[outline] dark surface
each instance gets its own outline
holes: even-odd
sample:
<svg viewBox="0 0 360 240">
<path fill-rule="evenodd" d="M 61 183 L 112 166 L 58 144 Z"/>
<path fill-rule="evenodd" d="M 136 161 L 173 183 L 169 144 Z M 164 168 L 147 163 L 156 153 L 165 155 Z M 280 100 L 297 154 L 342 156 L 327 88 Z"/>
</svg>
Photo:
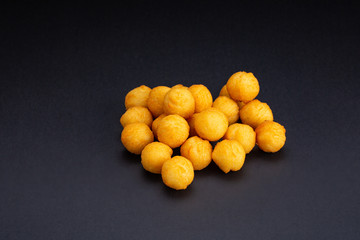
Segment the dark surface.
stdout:
<svg viewBox="0 0 360 240">
<path fill-rule="evenodd" d="M 201 4 L 125 3 L 114 5 L 75 5 L 61 6 L 28 2 L 14 6 L 2 5 L 0 12 L 0 125 L 0 239 L 225 239 L 360 239 L 360 172 L 359 147 L 360 29 L 359 8 L 351 2 L 339 3 L 258 4 L 240 3 L 235 4 L 205 3 Z M 284 149 L 275 154 L 266 154 L 256 149 L 248 155 L 242 171 L 224 174 L 213 164 L 201 172 L 196 172 L 194 181 L 188 190 L 176 192 L 163 186 L 160 176 L 147 173 L 142 168 L 139 157 L 126 152 L 120 141 L 121 127 L 118 120 L 124 111 L 124 97 L 128 91 L 142 84 L 150 86 L 201 83 L 207 85 L 215 98 L 231 74 L 241 70 L 253 72 L 261 84 L 261 94 L 257 97 L 272 107 L 276 121 L 284 124 L 287 130 L 287 141 Z"/>
</svg>

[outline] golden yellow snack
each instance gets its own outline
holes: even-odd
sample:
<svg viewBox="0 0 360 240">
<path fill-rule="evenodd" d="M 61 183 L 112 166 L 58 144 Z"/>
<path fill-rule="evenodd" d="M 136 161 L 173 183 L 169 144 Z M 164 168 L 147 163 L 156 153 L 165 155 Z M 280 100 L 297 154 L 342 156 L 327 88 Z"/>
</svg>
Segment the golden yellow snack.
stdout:
<svg viewBox="0 0 360 240">
<path fill-rule="evenodd" d="M 280 124 L 276 122 L 270 121 L 265 121 L 257 127 L 255 131 L 256 133 L 256 141 L 259 148 L 265 152 L 276 152 L 280 150 L 284 145 L 286 140 L 286 134 L 285 136 L 286 131 L 284 127 Z"/>
<path fill-rule="evenodd" d="M 194 136 L 198 136 L 197 135 L 195 128 L 195 117 L 199 114 L 197 113 L 193 114 L 190 118 L 187 119 L 190 129 L 189 135 L 190 137 Z"/>
<path fill-rule="evenodd" d="M 166 94 L 170 89 L 169 87 L 163 86 L 160 86 L 153 88 L 150 92 L 149 96 L 147 100 L 147 105 L 152 114 L 155 118 L 163 114 L 164 110 L 163 111 L 164 99 Z"/>
<path fill-rule="evenodd" d="M 127 110 L 128 108 L 136 106 L 147 107 L 147 100 L 149 96 L 151 90 L 152 89 L 144 85 L 142 85 L 128 92 L 125 98 L 125 106 Z"/>
<path fill-rule="evenodd" d="M 133 123 L 125 126 L 121 134 L 121 140 L 125 148 L 130 152 L 136 154 L 140 154 L 146 145 L 154 141 L 154 137 L 152 132 L 148 126 L 144 123 Z"/>
<path fill-rule="evenodd" d="M 195 136 L 186 140 L 186 142 L 182 145 L 180 149 L 181 155 L 191 161 L 193 166 L 194 170 L 199 170 L 203 169 L 209 165 L 211 161 L 212 157 L 212 147 L 208 140 L 204 140 L 196 136 Z"/>
<path fill-rule="evenodd" d="M 190 128 L 187 121 L 182 117 L 178 115 L 169 115 L 165 117 L 160 121 L 160 122 L 157 129 L 157 136 L 159 141 L 166 144 L 172 148 L 175 148 L 180 146 L 185 142 L 189 135 L 189 130 Z"/>
<path fill-rule="evenodd" d="M 197 134 L 202 138 L 211 141 L 216 141 L 223 137 L 228 127 L 228 121 L 226 116 L 220 111 L 215 108 L 210 108 L 198 114 L 195 119 L 195 129 Z"/>
<path fill-rule="evenodd" d="M 219 96 L 225 96 L 231 98 L 227 90 L 227 89 L 226 85 L 224 85 L 221 90 L 219 94 Z"/>
<path fill-rule="evenodd" d="M 152 142 L 145 147 L 141 153 L 141 162 L 144 169 L 152 173 L 159 174 L 161 173 L 161 170 L 164 162 L 170 159 L 173 153 L 173 150 L 167 145 L 160 142 Z"/>
<path fill-rule="evenodd" d="M 244 124 L 235 123 L 235 124 L 230 125 L 227 131 L 224 136 L 224 139 L 233 140 L 235 140 L 239 142 L 243 147 L 245 151 L 245 153 L 249 153 L 254 147 L 256 142 L 256 136 L 255 132 L 251 126 Z"/>
<path fill-rule="evenodd" d="M 152 130 L 155 137 L 157 138 L 157 129 L 161 120 L 166 116 L 167 116 L 166 114 L 162 114 L 154 120 L 152 124 Z"/>
<path fill-rule="evenodd" d="M 227 90 L 232 99 L 236 101 L 248 102 L 254 99 L 258 94 L 260 89 L 258 81 L 252 73 L 241 72 L 237 72 L 230 77 L 226 85 Z"/>
<path fill-rule="evenodd" d="M 169 114 L 177 114 L 184 118 L 188 118 L 193 115 L 193 114 L 195 110 L 195 101 L 193 96 L 189 90 L 187 88 L 183 87 L 174 87 L 169 90 L 165 96 L 164 101 L 164 113 Z"/>
<path fill-rule="evenodd" d="M 230 171 L 237 171 L 241 169 L 244 163 L 245 157 L 245 152 L 242 146 L 238 141 L 234 140 L 224 140 L 222 141 L 217 143 L 214 149 L 212 154 L 212 158 L 217 165 L 223 172 L 227 173 Z"/>
<path fill-rule="evenodd" d="M 192 182 L 194 178 L 194 170 L 191 162 L 187 159 L 181 156 L 176 156 L 166 161 L 165 162 L 162 167 L 161 173 L 164 184 L 169 187 L 178 190 L 182 190 L 187 188 Z"/>
<path fill-rule="evenodd" d="M 175 85 L 171 88 L 184 88 L 188 89 L 189 88 L 181 84 L 176 84 L 178 85 Z"/>
<path fill-rule="evenodd" d="M 150 127 L 152 124 L 153 120 L 152 116 L 150 112 L 147 108 L 143 107 L 131 107 L 124 113 L 120 119 L 120 122 L 124 128 L 128 124 L 135 123 L 139 122 L 140 124 L 141 122 L 144 123 Z"/>
<path fill-rule="evenodd" d="M 273 115 L 272 111 L 268 105 L 268 104 L 259 101 L 259 100 L 256 99 L 246 104 L 240 109 L 239 113 L 242 123 L 249 125 L 255 129 L 258 126 L 263 122 L 267 120 L 273 120 Z"/>
<path fill-rule="evenodd" d="M 192 85 L 189 89 L 193 96 L 195 101 L 195 113 L 198 113 L 209 108 L 211 108 L 213 99 L 211 94 L 209 90 L 206 86 L 200 84 L 198 85 Z"/>
<path fill-rule="evenodd" d="M 228 120 L 229 124 L 232 124 L 238 121 L 239 117 L 239 107 L 237 103 L 231 99 L 225 96 L 220 96 L 214 101 L 213 106 L 213 107 L 219 110 L 224 113 Z"/>
</svg>

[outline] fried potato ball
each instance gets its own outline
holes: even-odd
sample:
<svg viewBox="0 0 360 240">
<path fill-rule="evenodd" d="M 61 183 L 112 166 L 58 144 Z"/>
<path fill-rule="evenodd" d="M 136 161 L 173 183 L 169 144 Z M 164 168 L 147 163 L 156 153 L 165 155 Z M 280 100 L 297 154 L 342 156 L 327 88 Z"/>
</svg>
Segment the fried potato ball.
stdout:
<svg viewBox="0 0 360 240">
<path fill-rule="evenodd" d="M 231 98 L 227 90 L 227 89 L 226 85 L 224 85 L 221 90 L 219 94 L 219 96 L 225 96 Z"/>
<path fill-rule="evenodd" d="M 231 99 L 225 96 L 220 96 L 215 101 L 214 100 L 213 107 L 219 110 L 224 113 L 228 120 L 229 124 L 232 124 L 238 121 L 239 117 L 239 107 L 237 103 Z"/>
<path fill-rule="evenodd" d="M 181 156 L 176 156 L 164 162 L 163 166 L 161 171 L 162 179 L 165 185 L 171 188 L 178 190 L 183 190 L 187 188 L 192 182 L 194 178 L 194 171 L 192 163 L 187 159 Z"/>
<path fill-rule="evenodd" d="M 202 139 L 196 136 L 195 136 L 186 140 L 184 144 L 182 145 L 180 149 L 181 155 L 191 161 L 193 166 L 194 170 L 201 170 L 208 166 L 210 164 L 212 157 L 212 147 L 209 141 L 205 140 Z"/>
<path fill-rule="evenodd" d="M 124 113 L 120 119 L 120 122 L 124 128 L 128 124 L 140 122 L 144 123 L 150 127 L 152 124 L 153 120 L 152 116 L 150 112 L 147 108 L 143 107 L 131 107 Z"/>
<path fill-rule="evenodd" d="M 164 99 L 166 94 L 170 89 L 169 87 L 163 86 L 159 86 L 154 88 L 150 91 L 150 93 L 147 101 L 147 105 L 152 114 L 155 118 L 163 114 L 164 110 L 163 111 Z"/>
<path fill-rule="evenodd" d="M 170 159 L 173 153 L 173 150 L 167 145 L 160 142 L 152 142 L 145 147 L 141 153 L 141 162 L 144 169 L 152 173 L 159 174 L 161 173 L 161 170 L 164 162 Z"/>
<path fill-rule="evenodd" d="M 210 108 L 198 114 L 195 119 L 195 129 L 197 134 L 202 138 L 211 141 L 216 141 L 223 137 L 228 127 L 228 121 L 226 116 L 220 111 L 215 108 Z"/>
<path fill-rule="evenodd" d="M 261 102 L 256 99 L 246 104 L 240 109 L 239 113 L 242 123 L 249 125 L 255 129 L 258 126 L 263 122 L 267 120 L 273 120 L 273 114 L 271 109 L 268 105 L 268 104 Z"/>
<path fill-rule="evenodd" d="M 237 101 L 248 102 L 254 99 L 258 94 L 260 89 L 258 81 L 252 73 L 241 72 L 237 72 L 230 77 L 226 85 L 227 90 L 232 99 Z"/>
<path fill-rule="evenodd" d="M 152 132 L 148 126 L 144 123 L 133 123 L 125 126 L 121 134 L 121 140 L 125 148 L 130 152 L 136 154 L 140 154 L 146 145 L 154 141 L 154 137 Z"/>
<path fill-rule="evenodd" d="M 206 86 L 200 84 L 198 85 L 192 85 L 189 89 L 193 96 L 195 101 L 195 113 L 198 113 L 209 108 L 211 108 L 213 100 L 212 96 L 209 90 Z"/>
<path fill-rule="evenodd" d="M 200 113 L 196 113 L 194 114 L 189 118 L 187 119 L 190 129 L 189 135 L 190 137 L 194 136 L 198 136 L 197 135 L 195 128 L 195 117 Z"/>
<path fill-rule="evenodd" d="M 189 135 L 189 132 L 190 128 L 187 121 L 182 117 L 178 115 L 168 115 L 161 120 L 157 129 L 157 133 L 158 139 L 161 142 L 166 144 L 172 148 L 175 148 L 180 146 L 185 142 Z"/>
<path fill-rule="evenodd" d="M 286 136 L 285 135 L 286 131 L 284 127 L 280 124 L 276 122 L 272 121 L 265 121 L 257 127 L 255 131 L 256 133 L 256 141 L 260 149 L 264 151 L 265 152 L 274 152 L 272 153 L 279 151 L 284 145 L 286 140 Z"/>
<path fill-rule="evenodd" d="M 169 114 L 177 114 L 184 118 L 188 118 L 193 115 L 193 114 L 195 110 L 195 101 L 193 96 L 191 93 L 187 88 L 183 87 L 174 87 L 169 90 L 165 96 L 164 101 L 164 113 Z"/>
<path fill-rule="evenodd" d="M 149 96 L 151 90 L 152 89 L 144 85 L 142 85 L 128 92 L 125 98 L 125 106 L 127 110 L 128 108 L 136 106 L 147 107 L 147 100 Z"/>
<path fill-rule="evenodd" d="M 245 153 L 249 153 L 254 147 L 256 142 L 256 134 L 252 127 L 249 126 L 249 125 L 236 123 L 231 125 L 230 125 L 227 131 L 224 136 L 224 139 L 233 140 L 235 140 L 239 142 L 243 147 L 245 151 Z"/>
<path fill-rule="evenodd" d="M 152 130 L 155 137 L 157 138 L 157 129 L 161 120 L 166 116 L 167 116 L 166 114 L 162 114 L 154 120 L 152 124 Z"/>
<path fill-rule="evenodd" d="M 238 141 L 234 140 L 224 140 L 222 141 L 217 143 L 214 149 L 212 154 L 212 158 L 216 164 L 223 172 L 227 173 L 230 171 L 237 171 L 241 169 L 244 163 L 245 157 L 245 152 L 242 146 Z"/>
</svg>

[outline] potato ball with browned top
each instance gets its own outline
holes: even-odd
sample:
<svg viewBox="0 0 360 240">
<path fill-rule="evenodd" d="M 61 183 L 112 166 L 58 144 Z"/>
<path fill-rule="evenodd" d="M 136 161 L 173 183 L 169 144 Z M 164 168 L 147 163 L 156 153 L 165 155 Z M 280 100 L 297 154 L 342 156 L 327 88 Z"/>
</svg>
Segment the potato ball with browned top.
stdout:
<svg viewBox="0 0 360 240">
<path fill-rule="evenodd" d="M 245 152 L 242 146 L 238 141 L 234 140 L 224 140 L 222 141 L 217 143 L 214 149 L 212 154 L 212 158 L 216 164 L 223 172 L 227 173 L 230 171 L 237 171 L 241 169 L 244 163 L 245 157 Z"/>
<path fill-rule="evenodd" d="M 146 145 L 154 141 L 154 137 L 152 132 L 148 126 L 144 123 L 133 123 L 125 126 L 121 134 L 121 140 L 126 149 L 130 152 L 136 154 L 140 154 Z"/>
<path fill-rule="evenodd" d="M 170 159 L 171 159 L 171 155 L 173 154 L 173 150 L 167 145 L 163 143 L 159 142 L 153 142 L 149 144 L 143 149 L 143 150 L 141 154 L 141 162 L 143 166 L 144 169 L 152 173 L 159 174 L 161 173 L 161 170 L 164 162 Z"/>
<path fill-rule="evenodd" d="M 255 129 L 258 126 L 263 122 L 267 120 L 273 120 L 273 114 L 271 109 L 267 104 L 256 99 L 248 103 L 240 109 L 239 113 L 242 123 L 249 125 Z"/>
<path fill-rule="evenodd" d="M 232 124 L 238 121 L 239 117 L 239 107 L 237 103 L 233 100 L 225 96 L 219 96 L 215 101 L 214 100 L 213 107 L 219 110 L 224 113 L 228 120 L 229 124 Z"/>
<path fill-rule="evenodd" d="M 155 137 L 157 138 L 157 129 L 161 120 L 166 116 L 167 116 L 166 114 L 162 114 L 154 120 L 152 124 L 152 130 Z"/>
<path fill-rule="evenodd" d="M 180 151 L 182 156 L 188 159 L 192 162 L 195 171 L 196 170 L 201 170 L 208 166 L 210 163 L 212 158 L 211 153 L 212 155 L 212 147 L 209 141 L 205 140 L 202 139 L 196 136 L 195 136 L 186 140 L 186 142 L 181 146 Z"/>
<path fill-rule="evenodd" d="M 260 89 L 258 81 L 252 73 L 241 72 L 237 72 L 230 77 L 226 85 L 226 88 L 229 94 L 233 100 L 245 102 L 245 103 L 250 101 L 254 99 L 258 94 Z"/>
<path fill-rule="evenodd" d="M 181 156 L 176 156 L 164 162 L 163 166 L 161 171 L 162 179 L 165 185 L 171 188 L 178 190 L 183 190 L 187 188 L 192 182 L 194 178 L 194 170 L 191 162 L 187 159 Z"/>
<path fill-rule="evenodd" d="M 266 152 L 276 152 L 280 150 L 284 145 L 286 140 L 286 134 L 285 136 L 286 131 L 284 127 L 280 124 L 276 122 L 272 121 L 265 121 L 257 127 L 255 131 L 256 133 L 256 142 L 260 149 Z"/>
<path fill-rule="evenodd" d="M 228 127 L 228 122 L 227 118 L 224 113 L 223 113 L 215 108 L 210 108 L 198 114 L 195 119 L 195 129 L 197 134 L 202 138 L 211 141 L 216 141 L 223 137 Z"/>
<path fill-rule="evenodd" d="M 164 110 L 163 111 L 164 99 L 166 94 L 170 89 L 169 87 L 163 86 L 159 86 L 154 88 L 150 91 L 150 93 L 147 101 L 147 105 L 152 114 L 155 118 L 163 114 Z"/>
<path fill-rule="evenodd" d="M 175 114 L 179 115 L 184 118 L 188 118 L 193 115 L 193 114 L 195 110 L 195 101 L 193 96 L 191 93 L 187 88 L 183 87 L 174 87 L 169 90 L 165 96 L 164 101 L 164 113 L 165 113 L 169 115 L 171 114 Z"/>
<path fill-rule="evenodd" d="M 187 119 L 190 129 L 189 135 L 190 137 L 194 136 L 198 136 L 197 135 L 195 128 L 195 117 L 200 113 L 196 113 L 194 114 L 189 118 Z"/>
<path fill-rule="evenodd" d="M 128 93 L 125 98 L 125 106 L 127 110 L 128 108 L 136 106 L 147 107 L 147 101 L 151 90 L 152 89 L 144 85 L 142 85 L 134 89 L 129 92 Z"/>
<path fill-rule="evenodd" d="M 205 86 L 201 84 L 197 85 L 192 85 L 189 89 L 193 96 L 195 101 L 195 113 L 198 113 L 209 108 L 211 108 L 213 100 L 212 96 L 208 88 Z"/>
<path fill-rule="evenodd" d="M 144 123 L 150 127 L 152 124 L 153 120 L 152 116 L 150 112 L 147 108 L 143 107 L 131 107 L 124 113 L 120 119 L 120 122 L 124 128 L 128 124 L 140 122 Z"/>
<path fill-rule="evenodd" d="M 161 120 L 157 129 L 157 136 L 159 141 L 166 144 L 172 148 L 175 148 L 180 146 L 185 142 L 189 135 L 189 130 L 190 128 L 187 121 L 182 117 L 178 115 L 168 115 Z"/>
<path fill-rule="evenodd" d="M 224 139 L 233 140 L 235 140 L 239 142 L 243 147 L 245 151 L 245 153 L 249 153 L 254 147 L 256 142 L 256 136 L 255 132 L 251 126 L 244 124 L 235 123 L 235 124 L 230 125 L 227 131 L 224 136 Z"/>
</svg>

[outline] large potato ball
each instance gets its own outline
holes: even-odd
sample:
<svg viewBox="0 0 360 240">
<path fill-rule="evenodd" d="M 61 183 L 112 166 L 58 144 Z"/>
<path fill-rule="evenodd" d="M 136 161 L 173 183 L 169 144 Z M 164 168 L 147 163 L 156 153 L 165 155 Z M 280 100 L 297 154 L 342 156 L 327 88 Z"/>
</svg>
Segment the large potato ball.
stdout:
<svg viewBox="0 0 360 240">
<path fill-rule="evenodd" d="M 160 142 L 153 142 L 149 144 L 143 149 L 143 150 L 141 154 L 141 162 L 143 166 L 144 169 L 152 173 L 159 174 L 161 173 L 161 170 L 164 162 L 170 159 L 173 153 L 173 150 L 167 145 Z"/>
<path fill-rule="evenodd" d="M 258 94 L 260 89 L 258 81 L 252 73 L 241 72 L 237 72 L 230 77 L 226 85 L 227 90 L 232 99 L 237 101 L 248 102 L 254 99 Z"/>
<path fill-rule="evenodd" d="M 166 114 L 162 114 L 154 120 L 152 124 L 152 130 L 155 137 L 157 138 L 157 129 L 161 120 L 166 116 L 167 116 Z"/>
<path fill-rule="evenodd" d="M 229 124 L 232 124 L 238 121 L 239 117 L 239 107 L 237 103 L 231 99 L 225 96 L 220 96 L 215 101 L 214 100 L 213 107 L 219 110 L 224 113 L 228 120 Z"/>
<path fill-rule="evenodd" d="M 189 130 L 190 128 L 187 121 L 182 117 L 178 115 L 168 115 L 161 120 L 157 129 L 157 136 L 159 141 L 166 144 L 172 148 L 175 148 L 180 146 L 185 142 L 189 135 Z"/>
<path fill-rule="evenodd" d="M 195 136 L 186 140 L 186 142 L 182 145 L 180 149 L 181 155 L 191 161 L 195 170 L 201 170 L 208 166 L 210 164 L 212 157 L 212 147 L 208 140 L 204 140 L 196 136 Z"/>
<path fill-rule="evenodd" d="M 194 178 L 194 170 L 191 162 L 187 159 L 181 156 L 176 156 L 164 162 L 163 166 L 161 171 L 162 179 L 165 185 L 171 188 L 178 190 L 182 190 L 187 188 L 192 182 Z"/>
<path fill-rule="evenodd" d="M 152 116 L 150 112 L 147 108 L 143 107 L 131 107 L 124 113 L 120 119 L 120 122 L 124 128 L 128 124 L 140 122 L 144 123 L 150 127 L 151 126 L 153 121 Z"/>
<path fill-rule="evenodd" d="M 181 87 L 174 87 L 169 90 L 165 96 L 164 101 L 164 113 L 165 113 L 169 115 L 171 114 L 175 114 L 179 115 L 184 118 L 188 118 L 193 115 L 193 114 L 195 110 L 195 101 L 193 96 L 191 93 L 188 89 L 189 88 Z"/>
<path fill-rule="evenodd" d="M 271 109 L 268 105 L 268 104 L 258 101 L 260 100 L 255 99 L 242 107 L 239 112 L 240 118 L 242 122 L 243 123 L 249 125 L 255 129 L 258 126 L 263 122 L 267 120 L 273 121 L 273 114 Z"/>
<path fill-rule="evenodd" d="M 134 89 L 129 92 L 128 93 L 125 98 L 125 106 L 127 110 L 128 108 L 136 106 L 147 107 L 147 101 L 151 90 L 152 89 L 144 85 L 142 85 Z"/>
<path fill-rule="evenodd" d="M 235 124 L 230 125 L 227 131 L 224 136 L 224 139 L 233 140 L 235 140 L 239 142 L 243 147 L 245 151 L 245 153 L 249 153 L 254 147 L 256 142 L 256 136 L 255 132 L 251 126 L 244 124 L 235 123 Z"/>
<path fill-rule="evenodd" d="M 266 152 L 276 152 L 280 150 L 284 145 L 286 140 L 286 136 L 285 135 L 286 131 L 284 127 L 280 124 L 276 122 L 270 121 L 265 121 L 257 127 L 255 131 L 256 133 L 256 141 L 260 149 Z"/>
<path fill-rule="evenodd" d="M 211 141 L 216 141 L 223 137 L 228 127 L 228 121 L 226 116 L 220 111 L 215 108 L 210 108 L 198 114 L 195 119 L 195 129 L 197 134 L 202 138 Z"/>
<path fill-rule="evenodd" d="M 245 157 L 245 152 L 242 146 L 238 141 L 234 140 L 224 140 L 222 141 L 217 143 L 213 151 L 212 156 L 213 159 L 216 164 L 223 172 L 227 173 L 230 171 L 237 171 L 241 169 L 244 163 Z"/>
<path fill-rule="evenodd" d="M 198 113 L 209 108 L 211 108 L 213 100 L 212 96 L 209 90 L 206 86 L 200 84 L 198 85 L 192 85 L 189 89 L 193 96 L 195 101 L 195 113 Z"/>
<path fill-rule="evenodd" d="M 125 148 L 130 152 L 136 154 L 140 154 L 146 145 L 154 141 L 154 137 L 152 132 L 148 126 L 144 123 L 133 123 L 125 126 L 121 134 L 121 140 Z"/>
<path fill-rule="evenodd" d="M 163 86 L 159 86 L 154 88 L 150 91 L 150 93 L 147 101 L 147 105 L 152 114 L 155 118 L 163 114 L 164 110 L 163 111 L 164 99 L 166 94 L 170 89 L 169 87 Z"/>
</svg>

